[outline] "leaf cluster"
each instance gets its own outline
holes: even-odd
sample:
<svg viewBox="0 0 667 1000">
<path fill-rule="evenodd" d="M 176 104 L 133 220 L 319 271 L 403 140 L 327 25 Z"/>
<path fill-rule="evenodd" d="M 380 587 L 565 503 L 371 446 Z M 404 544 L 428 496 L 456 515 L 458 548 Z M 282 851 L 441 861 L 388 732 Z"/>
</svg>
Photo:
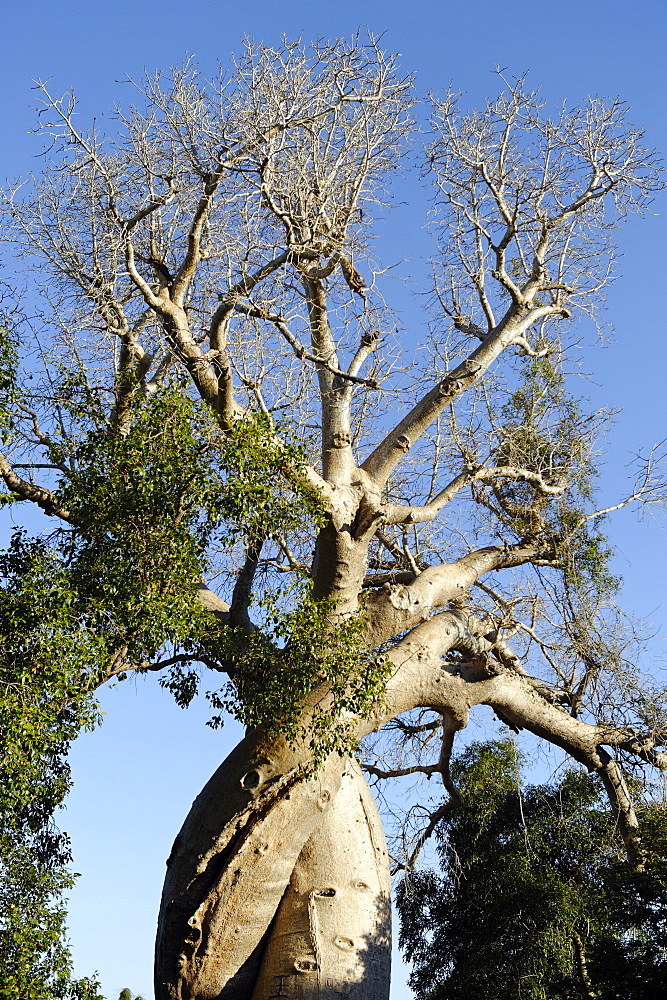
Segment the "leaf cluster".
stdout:
<svg viewBox="0 0 667 1000">
<path fill-rule="evenodd" d="M 519 759 L 511 741 L 471 745 L 452 767 L 466 805 L 448 816 L 439 828 L 439 851 L 443 874 L 430 871 L 406 877 L 399 890 L 402 947 L 416 965 L 411 980 L 418 997 L 452 1000 L 474 995 L 482 1000 L 568 1000 L 593 995 L 603 1000 L 645 1000 L 660 995 L 667 984 L 667 863 L 666 858 L 667 814 L 663 806 L 644 806 L 643 830 L 649 855 L 644 871 L 637 871 L 624 857 L 619 837 L 595 779 L 571 770 L 557 783 L 520 789 Z M 583 975 L 579 959 L 582 954 L 588 972 Z"/>
<path fill-rule="evenodd" d="M 207 406 L 195 403 L 179 384 L 136 399 L 130 424 L 122 434 L 108 425 L 87 430 L 78 440 L 69 436 L 50 445 L 51 460 L 67 470 L 55 492 L 59 505 L 69 510 L 73 527 L 59 530 L 52 538 L 49 557 L 44 549 L 43 585 L 48 588 L 45 572 L 49 566 L 63 592 L 56 637 L 62 644 L 66 628 L 90 649 L 88 668 L 120 656 L 128 667 L 141 667 L 168 645 L 194 648 L 211 626 L 211 616 L 197 602 L 194 586 L 209 570 L 207 550 L 212 541 L 230 549 L 235 541 L 263 537 L 276 524 L 284 533 L 298 529 L 306 518 L 323 519 L 321 501 L 300 475 L 304 462 L 302 448 L 282 438 L 267 417 L 253 415 L 237 420 L 230 434 L 222 434 Z M 85 392 L 70 393 L 75 418 L 79 416 Z"/>
<path fill-rule="evenodd" d="M 285 611 L 270 594 L 264 601 L 265 627 L 250 635 L 228 632 L 222 638 L 228 649 L 219 655 L 233 659 L 237 673 L 234 680 L 221 691 L 208 693 L 214 709 L 231 711 L 245 726 L 266 728 L 271 732 L 284 734 L 292 741 L 308 737 L 313 756 L 311 765 L 316 769 L 331 752 L 348 753 L 355 745 L 348 719 L 368 716 L 382 694 L 390 667 L 384 658 L 375 656 L 364 637 L 366 623 L 363 611 L 341 623 L 337 620 L 333 601 L 313 599 L 309 584 L 302 586 L 296 609 Z M 210 722 L 215 727 L 223 721 L 219 715 Z M 305 720 L 303 705 L 311 703 Z M 327 693 L 317 699 L 318 688 Z"/>
<path fill-rule="evenodd" d="M 17 377 L 19 361 L 18 347 L 15 334 L 0 324 L 0 442 L 5 445 L 11 438 L 15 423 L 16 413 L 16 402 L 19 394 L 17 388 Z"/>
<path fill-rule="evenodd" d="M 97 637 L 82 629 L 72 629 L 72 592 L 67 574 L 44 542 L 26 539 L 24 533 L 18 532 L 13 536 L 9 550 L 0 554 L 0 570 L 4 578 L 0 593 L 0 732 L 3 779 L 0 792 L 0 812 L 19 815 L 28 802 L 34 818 L 22 818 L 26 823 L 41 825 L 63 798 L 67 785 L 67 771 L 64 761 L 64 746 L 83 729 L 95 725 L 97 716 L 95 707 L 89 696 L 91 687 L 84 667 L 95 663 L 102 649 Z M 40 795 L 35 798 L 35 788 L 40 788 Z"/>
<path fill-rule="evenodd" d="M 522 364 L 519 381 L 500 411 L 501 420 L 496 430 L 498 443 L 493 454 L 498 466 L 508 466 L 539 474 L 548 486 L 567 488 L 559 493 L 545 494 L 537 485 L 517 479 L 500 482 L 494 486 L 493 493 L 503 521 L 519 535 L 559 531 L 559 515 L 570 508 L 574 496 L 581 501 L 590 499 L 596 471 L 592 458 L 592 437 L 598 415 L 586 416 L 581 403 L 568 391 L 564 376 L 556 360 L 546 354 L 541 357 L 526 357 Z"/>
<path fill-rule="evenodd" d="M 218 497 L 221 475 L 203 453 L 208 441 L 196 431 L 194 406 L 186 395 L 171 387 L 153 397 L 138 401 L 127 434 L 112 433 L 108 428 L 89 431 L 79 443 L 57 447 L 60 464 L 67 460 L 72 472 L 60 483 L 59 500 L 71 511 L 78 530 L 61 534 L 61 553 L 77 598 L 80 624 L 104 640 L 109 653 L 122 648 L 127 659 L 134 664 L 153 657 L 166 644 L 203 628 L 202 615 L 194 599 L 192 586 L 205 569 L 204 549 L 221 518 Z"/>
<path fill-rule="evenodd" d="M 0 981 L 0 995 L 15 1000 L 102 1000 L 98 984 L 94 978 L 72 979 L 72 960 L 66 940 L 66 913 L 61 897 L 73 886 L 74 880 L 64 866 L 52 859 L 43 860 L 36 856 L 32 844 L 7 844 L 2 842 L 0 857 Z"/>
<path fill-rule="evenodd" d="M 83 649 L 60 643 L 60 634 L 68 629 L 68 587 L 46 546 L 17 532 L 8 551 L 0 556 L 0 569 L 4 581 L 0 591 L 0 929 L 0 995 L 25 1000 L 99 1000 L 98 984 L 92 979 L 72 980 L 72 963 L 66 939 L 65 911 L 61 896 L 73 886 L 68 839 L 53 825 L 53 814 L 69 790 L 68 744 L 82 729 L 94 726 L 98 712 L 81 683 L 79 659 Z"/>
</svg>

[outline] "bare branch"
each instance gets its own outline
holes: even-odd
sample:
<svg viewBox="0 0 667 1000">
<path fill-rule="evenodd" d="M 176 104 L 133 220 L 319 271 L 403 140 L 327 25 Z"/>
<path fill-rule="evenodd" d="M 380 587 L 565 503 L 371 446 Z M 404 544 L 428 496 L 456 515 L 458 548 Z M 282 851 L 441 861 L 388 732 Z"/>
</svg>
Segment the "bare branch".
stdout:
<svg viewBox="0 0 667 1000">
<path fill-rule="evenodd" d="M 389 505 L 386 514 L 386 524 L 409 524 L 430 521 L 464 488 L 474 482 L 490 482 L 506 480 L 529 483 L 541 494 L 547 496 L 559 496 L 567 489 L 568 483 L 549 484 L 541 473 L 509 466 L 501 467 L 486 467 L 461 473 L 428 504 L 423 506 L 409 506 Z"/>
</svg>

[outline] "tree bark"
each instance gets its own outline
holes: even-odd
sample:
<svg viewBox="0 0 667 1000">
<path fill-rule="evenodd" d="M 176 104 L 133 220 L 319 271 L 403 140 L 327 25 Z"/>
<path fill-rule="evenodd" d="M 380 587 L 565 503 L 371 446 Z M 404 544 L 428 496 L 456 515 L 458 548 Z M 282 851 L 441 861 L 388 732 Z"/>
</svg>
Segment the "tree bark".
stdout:
<svg viewBox="0 0 667 1000">
<path fill-rule="evenodd" d="M 269 740 L 263 732 L 247 736 L 218 769 L 196 799 L 173 846 L 169 860 L 158 921 L 155 969 L 156 1000 L 211 1000 L 215 998 L 250 1000 L 261 955 L 262 942 L 292 875 L 299 853 L 337 794 L 346 763 L 335 755 L 323 764 L 315 777 L 306 778 L 302 769 L 310 754 L 306 746 L 292 748 L 282 739 Z"/>
<path fill-rule="evenodd" d="M 381 821 L 375 802 L 356 762 L 348 760 L 337 795 L 301 852 L 272 927 L 252 1000 L 272 1000 L 276 997 L 304 1000 L 341 1000 L 386 1000 L 389 994 L 391 950 L 391 916 L 388 854 Z"/>
</svg>

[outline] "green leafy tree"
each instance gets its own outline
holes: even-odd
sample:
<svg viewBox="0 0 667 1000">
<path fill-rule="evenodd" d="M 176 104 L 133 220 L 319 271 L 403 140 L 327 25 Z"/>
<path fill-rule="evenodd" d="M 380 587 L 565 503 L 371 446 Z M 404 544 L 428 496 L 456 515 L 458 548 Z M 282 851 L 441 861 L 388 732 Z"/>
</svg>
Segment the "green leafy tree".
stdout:
<svg viewBox="0 0 667 1000">
<path fill-rule="evenodd" d="M 95 708 L 81 688 L 75 656 L 59 645 L 58 635 L 68 631 L 68 588 L 55 567 L 47 546 L 17 534 L 8 550 L 0 555 L 3 583 L 0 596 L 0 995 L 17 1000 L 99 1000 L 98 984 L 92 979 L 73 980 L 66 930 L 66 915 L 62 896 L 73 886 L 68 839 L 55 828 L 52 816 L 69 789 L 70 781 L 67 752 L 70 739 L 95 723 Z"/>
<path fill-rule="evenodd" d="M 31 506 L 49 518 L 40 538 L 17 532 L 7 553 L 2 665 L 11 746 L 14 704 L 21 704 L 17 761 L 94 723 L 94 691 L 133 672 L 154 674 L 185 707 L 200 690 L 211 700 L 214 727 L 231 711 L 249 732 L 199 795 L 170 855 L 159 920 L 156 968 L 157 1000 L 269 997 L 279 980 L 314 998 L 323 984 L 354 999 L 387 997 L 389 864 L 378 812 L 352 752 L 367 734 L 384 729 L 396 737 L 397 767 L 364 761 L 375 777 L 439 770 L 447 784 L 452 741 L 476 705 L 489 705 L 509 724 L 552 742 L 600 775 L 634 864 L 643 860 L 639 825 L 623 765 L 666 767 L 661 699 L 629 663 L 594 487 L 595 438 L 605 415 L 587 413 L 567 384 L 570 320 L 592 316 L 613 267 L 612 231 L 631 211 L 643 211 L 662 182 L 657 161 L 619 103 L 598 101 L 551 114 L 522 81 L 502 81 L 502 93 L 482 111 L 464 111 L 451 93 L 433 101 L 424 165 L 436 188 L 432 360 L 410 386 L 393 354 L 391 317 L 372 243 L 373 226 L 416 133 L 413 84 L 371 37 L 330 43 L 247 46 L 230 73 L 205 83 L 192 62 L 138 83 L 136 102 L 103 132 L 80 126 L 73 97 L 56 98 L 43 86 L 40 125 L 51 149 L 45 174 L 2 194 L 2 244 L 27 289 L 43 303 L 38 324 L 23 322 L 18 305 L 0 344 L 3 501 L 17 512 Z M 659 500 L 665 494 L 649 460 L 625 503 Z M 433 814 L 414 838 L 418 845 L 438 822 Z M 424 763 L 438 733 L 437 763 Z"/>
<path fill-rule="evenodd" d="M 431 871 L 414 872 L 403 879 L 398 893 L 403 950 L 415 967 L 410 981 L 419 998 L 455 1000 L 473 995 L 481 1000 L 573 1000 L 592 996 L 604 1000 L 648 1000 L 662 995 L 667 987 L 667 814 L 664 805 L 644 805 L 641 810 L 646 854 L 641 870 L 629 862 L 599 782 L 582 771 L 568 771 L 559 782 L 522 788 L 519 771 L 521 759 L 512 741 L 473 744 L 453 764 L 452 771 L 464 804 L 444 818 L 438 829 L 437 842 L 442 874 Z"/>
</svg>

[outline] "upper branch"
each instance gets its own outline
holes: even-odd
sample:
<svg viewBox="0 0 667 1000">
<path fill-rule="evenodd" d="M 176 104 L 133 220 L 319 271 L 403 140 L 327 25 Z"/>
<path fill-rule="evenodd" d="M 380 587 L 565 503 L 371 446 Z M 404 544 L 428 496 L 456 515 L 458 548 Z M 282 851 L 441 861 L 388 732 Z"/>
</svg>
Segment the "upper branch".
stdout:
<svg viewBox="0 0 667 1000">
<path fill-rule="evenodd" d="M 475 385 L 489 368 L 506 349 L 516 343 L 533 323 L 545 316 L 568 316 L 569 312 L 558 306 L 540 306 L 529 310 L 517 309 L 513 304 L 495 330 L 460 364 L 452 371 L 446 374 L 409 412 L 391 431 L 362 464 L 362 468 L 380 485 L 384 485 L 392 472 L 412 446 L 439 414 L 457 398 Z"/>
<path fill-rule="evenodd" d="M 456 477 L 427 504 L 422 506 L 392 504 L 387 506 L 385 516 L 386 524 L 411 524 L 432 521 L 442 509 L 464 488 L 474 482 L 490 482 L 506 480 L 530 483 L 541 494 L 547 496 L 559 496 L 567 489 L 567 483 L 548 483 L 542 474 L 530 470 L 506 466 L 500 467 L 488 467 L 463 472 Z"/>
<path fill-rule="evenodd" d="M 273 314 L 267 309 L 249 304 L 238 302 L 234 306 L 234 311 L 272 323 L 294 351 L 296 357 L 313 363 L 318 370 L 322 369 L 325 373 L 345 382 L 367 386 L 376 389 L 380 387 L 374 379 L 366 379 L 348 371 L 343 370 L 330 364 L 319 355 L 307 349 L 292 332 L 282 316 L 278 314 Z"/>
</svg>

